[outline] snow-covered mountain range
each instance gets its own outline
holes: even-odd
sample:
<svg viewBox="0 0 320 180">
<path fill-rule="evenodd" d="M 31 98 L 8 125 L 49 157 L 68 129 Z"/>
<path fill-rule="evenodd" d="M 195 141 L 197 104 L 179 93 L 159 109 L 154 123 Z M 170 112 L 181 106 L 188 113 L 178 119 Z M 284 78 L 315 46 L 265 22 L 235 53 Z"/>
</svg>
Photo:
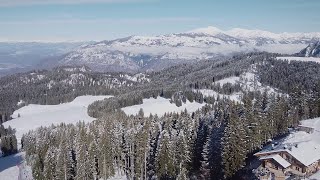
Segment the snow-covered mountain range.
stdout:
<svg viewBox="0 0 320 180">
<path fill-rule="evenodd" d="M 103 41 L 85 46 L 69 53 L 57 62 L 60 65 L 86 65 L 96 70 L 103 71 L 109 70 L 118 71 L 156 70 L 179 63 L 183 62 L 214 59 L 218 56 L 223 56 L 241 52 L 258 51 L 263 51 L 290 54 L 297 52 L 306 47 L 310 43 L 320 39 L 320 32 L 310 33 L 275 33 L 259 30 L 250 30 L 237 28 L 226 31 L 213 27 L 207 27 L 181 33 L 162 35 L 153 37 L 141 36 L 134 36 L 108 41 Z"/>
<path fill-rule="evenodd" d="M 299 56 L 308 57 L 320 57 L 320 41 L 317 42 L 313 43 L 310 43 L 308 46 L 298 53 Z"/>
</svg>

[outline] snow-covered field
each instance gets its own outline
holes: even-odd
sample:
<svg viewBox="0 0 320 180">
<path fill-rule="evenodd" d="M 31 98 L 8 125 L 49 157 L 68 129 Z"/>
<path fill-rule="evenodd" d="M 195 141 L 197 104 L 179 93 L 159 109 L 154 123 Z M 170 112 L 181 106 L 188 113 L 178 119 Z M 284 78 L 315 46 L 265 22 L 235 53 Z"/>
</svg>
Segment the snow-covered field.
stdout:
<svg viewBox="0 0 320 180">
<path fill-rule="evenodd" d="M 296 143 L 313 141 L 314 142 L 320 144 L 320 118 L 314 118 L 316 119 L 312 119 L 301 121 L 301 125 L 314 128 L 314 132 L 310 134 L 303 131 L 297 131 L 292 133 L 284 139 L 283 144 L 291 143 L 292 144 Z"/>
<path fill-rule="evenodd" d="M 16 134 L 19 145 L 20 141 L 23 134 L 42 126 L 49 126 L 53 124 L 67 123 L 68 124 L 72 123 L 76 123 L 80 121 L 89 122 L 95 120 L 87 114 L 87 109 L 89 105 L 98 100 L 103 100 L 112 96 L 82 96 L 75 98 L 72 102 L 56 105 L 39 105 L 31 104 L 27 106 L 21 108 L 15 111 L 12 116 L 14 119 L 3 124 L 6 127 L 10 126 L 16 130 Z M 24 180 L 30 180 L 30 170 L 28 166 L 24 166 L 24 152 L 11 156 L 0 158 L 0 180 L 17 180 L 15 179 Z"/>
<path fill-rule="evenodd" d="M 240 78 L 240 77 L 233 76 L 231 77 L 225 78 L 215 82 L 217 84 L 218 82 L 221 86 L 228 83 L 232 84 L 236 84 L 234 83 L 239 82 Z"/>
<path fill-rule="evenodd" d="M 298 61 L 311 62 L 315 62 L 320 63 L 320 58 L 312 57 L 277 57 L 278 60 L 286 60 L 291 61 L 293 60 Z"/>
<path fill-rule="evenodd" d="M 121 109 L 128 115 L 134 115 L 138 114 L 139 110 L 142 108 L 144 112 L 144 114 L 147 118 L 150 114 L 157 114 L 158 116 L 162 116 L 166 113 L 171 112 L 180 112 L 185 110 L 186 108 L 189 113 L 197 110 L 206 105 L 204 104 L 206 103 L 199 104 L 201 103 L 193 102 L 189 102 L 187 99 L 186 103 L 183 103 L 182 106 L 178 107 L 174 104 L 171 104 L 169 99 L 166 99 L 161 97 L 157 97 L 157 99 L 153 98 L 147 99 L 143 99 L 143 104 L 131 106 L 123 108 Z"/>
<path fill-rule="evenodd" d="M 18 145 L 20 142 L 20 140 L 23 134 L 29 131 L 37 128 L 43 126 L 49 126 L 53 124 L 57 125 L 63 122 L 67 124 L 71 123 L 75 123 L 80 121 L 89 122 L 93 121 L 95 119 L 87 115 L 87 109 L 88 105 L 89 105 L 95 101 L 100 100 L 111 97 L 112 96 L 81 96 L 76 98 L 72 102 L 56 105 L 41 105 L 31 104 L 27 106 L 21 108 L 15 111 L 12 116 L 13 120 L 8 121 L 3 124 L 6 128 L 10 126 L 16 130 L 16 134 L 18 141 Z"/>
<path fill-rule="evenodd" d="M 240 93 L 235 93 L 231 95 L 227 95 L 218 93 L 216 91 L 209 89 L 200 89 L 198 90 L 192 90 L 195 92 L 200 92 L 205 97 L 215 97 L 215 99 L 217 99 L 218 95 L 220 99 L 225 98 L 229 99 L 233 101 L 240 102 L 241 100 L 242 94 Z"/>
</svg>

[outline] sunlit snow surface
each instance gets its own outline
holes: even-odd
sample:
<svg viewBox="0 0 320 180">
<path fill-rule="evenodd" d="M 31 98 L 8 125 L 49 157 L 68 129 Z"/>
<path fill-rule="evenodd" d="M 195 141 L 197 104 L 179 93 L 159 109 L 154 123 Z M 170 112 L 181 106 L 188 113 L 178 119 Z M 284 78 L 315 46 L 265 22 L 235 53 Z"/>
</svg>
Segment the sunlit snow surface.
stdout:
<svg viewBox="0 0 320 180">
<path fill-rule="evenodd" d="M 194 112 L 204 106 L 205 106 L 205 103 L 199 104 L 201 103 L 193 102 L 189 102 L 187 99 L 186 103 L 182 103 L 182 106 L 178 107 L 173 103 L 170 103 L 170 100 L 161 97 L 157 97 L 157 99 L 153 98 L 147 99 L 143 99 L 143 104 L 139 105 L 136 105 L 123 108 L 121 109 L 128 115 L 134 115 L 138 114 L 139 110 L 142 108 L 144 112 L 144 115 L 147 117 L 151 114 L 155 115 L 156 113 L 158 116 L 162 116 L 166 113 L 171 112 L 178 112 L 178 113 L 187 109 L 188 112 Z"/>
<path fill-rule="evenodd" d="M 68 124 L 72 123 L 72 124 L 76 123 L 80 121 L 89 122 L 95 120 L 87 114 L 87 109 L 89 105 L 96 101 L 111 97 L 112 96 L 81 96 L 76 98 L 72 102 L 56 105 L 39 105 L 31 104 L 27 106 L 21 108 L 15 111 L 12 116 L 14 119 L 4 123 L 3 125 L 6 127 L 10 126 L 16 130 L 17 139 L 19 144 L 23 134 L 42 126 L 49 126 L 53 124 L 57 125 L 63 122 Z M 24 165 L 24 152 L 11 156 L 0 158 L 0 180 L 14 180 L 18 179 L 23 180 L 27 180 L 31 179 L 31 172 L 30 167 Z M 17 115 L 20 114 L 20 117 Z"/>
<path fill-rule="evenodd" d="M 80 121 L 89 122 L 95 120 L 87 114 L 87 106 L 96 101 L 111 97 L 112 96 L 81 96 L 76 98 L 72 102 L 56 105 L 41 105 L 31 104 L 27 106 L 21 108 L 15 111 L 12 116 L 14 119 L 4 123 L 3 125 L 6 127 L 10 126 L 16 130 L 16 135 L 18 140 L 18 144 L 20 144 L 20 140 L 23 134 L 42 126 L 49 126 L 53 124 L 58 125 L 56 124 L 64 123 L 68 124 L 72 123 L 76 123 Z M 17 116 L 20 115 L 20 117 Z"/>
</svg>

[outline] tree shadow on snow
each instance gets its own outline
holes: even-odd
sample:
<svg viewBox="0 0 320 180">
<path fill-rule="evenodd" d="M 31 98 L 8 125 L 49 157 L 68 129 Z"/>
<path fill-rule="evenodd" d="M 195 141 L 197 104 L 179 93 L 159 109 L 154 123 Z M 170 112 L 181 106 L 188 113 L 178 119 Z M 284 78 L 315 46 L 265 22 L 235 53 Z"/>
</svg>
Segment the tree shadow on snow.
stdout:
<svg viewBox="0 0 320 180">
<path fill-rule="evenodd" d="M 4 157 L 1 157 L 0 160 L 0 172 L 1 172 L 7 169 L 18 165 L 22 163 L 23 159 L 21 156 L 21 154 L 15 154 L 13 155 L 8 156 Z"/>
</svg>

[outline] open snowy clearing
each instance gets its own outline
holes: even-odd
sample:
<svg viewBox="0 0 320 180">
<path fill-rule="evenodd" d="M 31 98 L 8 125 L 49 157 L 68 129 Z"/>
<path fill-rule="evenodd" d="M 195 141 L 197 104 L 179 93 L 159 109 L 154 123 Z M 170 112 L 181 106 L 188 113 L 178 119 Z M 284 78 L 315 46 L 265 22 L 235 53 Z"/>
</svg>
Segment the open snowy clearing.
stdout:
<svg viewBox="0 0 320 180">
<path fill-rule="evenodd" d="M 14 119 L 4 123 L 3 125 L 6 127 L 10 126 L 16 130 L 16 134 L 18 142 L 18 146 L 20 146 L 21 138 L 23 134 L 31 130 L 34 130 L 41 126 L 45 127 L 54 124 L 56 125 L 61 123 L 74 124 L 80 121 L 89 122 L 95 120 L 87 114 L 87 109 L 89 105 L 96 101 L 111 97 L 113 96 L 81 96 L 76 98 L 72 102 L 56 105 L 39 105 L 31 104 L 27 106 L 21 108 L 15 111 L 12 116 Z M 9 156 L 0 158 L 0 180 L 28 180 L 32 179 L 30 167 L 24 165 L 24 152 Z"/>
<path fill-rule="evenodd" d="M 311 62 L 315 62 L 320 63 L 320 58 L 312 57 L 278 57 L 275 59 L 279 60 L 283 60 L 294 61 L 292 60 L 298 61 Z"/>
<path fill-rule="evenodd" d="M 199 92 L 205 97 L 215 97 L 213 98 L 217 99 L 218 95 L 220 99 L 225 98 L 229 99 L 236 102 L 241 102 L 242 94 L 240 93 L 235 93 L 231 95 L 227 95 L 218 93 L 216 91 L 209 89 L 204 89 L 194 90 L 196 89 L 192 90 L 195 92 Z"/>
<path fill-rule="evenodd" d="M 219 84 L 218 83 L 222 86 L 225 84 L 229 83 L 232 84 L 236 84 L 238 81 L 239 83 L 240 77 L 233 76 L 231 77 L 226 78 L 216 81 L 215 84 Z"/>
<path fill-rule="evenodd" d="M 16 134 L 17 138 L 19 144 L 23 134 L 29 132 L 27 131 L 33 130 L 42 126 L 49 126 L 53 124 L 57 125 L 61 123 L 65 123 L 68 124 L 72 123 L 76 123 L 80 121 L 89 122 L 93 121 L 95 119 L 87 115 L 87 107 L 94 102 L 100 100 L 111 97 L 112 96 L 82 96 L 75 98 L 72 102 L 56 105 L 41 105 L 31 104 L 27 106 L 21 108 L 15 111 L 12 116 L 13 119 L 2 124 L 6 127 L 10 126 L 16 130 Z"/>
<path fill-rule="evenodd" d="M 302 131 L 299 131 L 293 132 L 288 136 L 284 139 L 283 144 L 292 144 L 304 142 L 309 142 L 311 141 L 319 144 L 320 146 L 320 118 L 314 118 L 316 119 L 312 119 L 301 121 L 301 125 L 314 128 L 314 132 L 310 134 L 306 132 Z"/>
<path fill-rule="evenodd" d="M 203 102 L 202 104 L 195 102 L 191 102 L 187 100 L 186 103 L 183 103 L 182 106 L 178 107 L 174 104 L 173 103 L 171 104 L 169 99 L 166 99 L 161 97 L 157 97 L 157 99 L 153 98 L 147 99 L 143 99 L 143 104 L 131 106 L 123 108 L 121 109 L 128 115 L 134 115 L 138 114 L 139 110 L 142 108 L 144 112 L 144 116 L 147 117 L 151 114 L 155 115 L 156 113 L 158 116 L 162 116 L 166 113 L 171 112 L 180 112 L 185 110 L 186 108 L 189 113 L 194 112 L 199 109 L 206 105 Z"/>
</svg>

